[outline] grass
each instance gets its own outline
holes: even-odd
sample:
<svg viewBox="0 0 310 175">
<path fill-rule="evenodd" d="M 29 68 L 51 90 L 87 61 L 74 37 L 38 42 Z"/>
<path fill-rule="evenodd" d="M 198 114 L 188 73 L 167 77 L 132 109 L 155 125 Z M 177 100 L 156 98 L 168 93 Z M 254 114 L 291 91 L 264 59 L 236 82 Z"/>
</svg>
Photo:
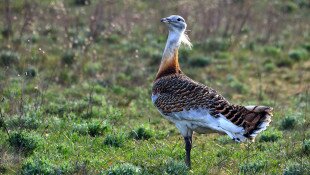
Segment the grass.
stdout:
<svg viewBox="0 0 310 175">
<path fill-rule="evenodd" d="M 238 24 L 243 21 L 233 21 L 240 18 L 243 1 L 234 1 L 218 9 L 220 13 L 206 13 L 210 15 L 227 15 L 210 19 L 228 19 L 220 22 L 218 30 L 204 15 L 206 2 L 199 4 L 187 1 L 177 2 L 168 2 L 164 7 L 161 3 L 138 1 L 114 3 L 87 0 L 57 1 L 34 1 L 32 19 L 22 32 L 24 21 L 25 4 L 21 1 L 11 1 L 13 30 L 11 34 L 4 25 L 6 21 L 1 25 L 0 46 L 0 174 L 307 174 L 309 169 L 309 120 L 309 89 L 310 75 L 309 44 L 310 34 L 308 29 L 309 13 L 309 1 L 291 1 L 283 3 L 253 1 L 249 18 L 238 33 Z M 274 108 L 271 126 L 257 137 L 255 143 L 235 143 L 227 136 L 216 134 L 193 134 L 192 169 L 188 170 L 184 164 L 184 142 L 176 127 L 161 116 L 153 105 L 150 99 L 152 84 L 159 65 L 166 38 L 166 28 L 160 25 L 158 20 L 167 14 L 186 12 L 186 8 L 195 9 L 195 15 L 189 11 L 190 16 L 186 17 L 194 47 L 191 51 L 182 47 L 179 53 L 182 71 L 190 77 L 215 89 L 232 103 L 246 105 L 268 105 Z M 5 19 L 4 3 L 0 2 L 1 18 Z M 268 22 L 267 17 L 271 10 L 275 19 Z M 149 9 L 148 15 L 141 13 Z M 119 11 L 122 17 L 113 13 Z M 268 29 L 268 33 L 260 27 Z"/>
</svg>

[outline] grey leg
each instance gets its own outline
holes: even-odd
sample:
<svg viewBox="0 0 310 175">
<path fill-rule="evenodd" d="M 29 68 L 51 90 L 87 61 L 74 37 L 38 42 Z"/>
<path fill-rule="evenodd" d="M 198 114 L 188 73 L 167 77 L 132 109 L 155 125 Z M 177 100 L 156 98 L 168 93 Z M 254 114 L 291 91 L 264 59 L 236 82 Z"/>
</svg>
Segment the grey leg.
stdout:
<svg viewBox="0 0 310 175">
<path fill-rule="evenodd" d="M 185 162 L 188 168 L 191 168 L 190 151 L 191 153 L 192 143 L 192 136 L 186 136 L 188 137 L 184 137 L 185 145 L 186 155 Z"/>
</svg>

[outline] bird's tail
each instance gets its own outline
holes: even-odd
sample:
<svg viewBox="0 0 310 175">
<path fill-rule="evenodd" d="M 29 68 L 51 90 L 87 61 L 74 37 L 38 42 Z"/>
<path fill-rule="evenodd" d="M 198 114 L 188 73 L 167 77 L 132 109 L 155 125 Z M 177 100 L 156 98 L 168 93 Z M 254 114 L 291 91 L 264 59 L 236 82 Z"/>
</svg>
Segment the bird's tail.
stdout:
<svg viewBox="0 0 310 175">
<path fill-rule="evenodd" d="M 264 106 L 245 106 L 243 109 L 245 108 L 246 110 L 244 115 L 244 119 L 243 126 L 245 130 L 244 137 L 254 142 L 256 135 L 262 131 L 266 130 L 267 126 L 269 126 L 270 122 L 271 122 L 272 110 L 274 110 L 270 107 Z"/>
</svg>

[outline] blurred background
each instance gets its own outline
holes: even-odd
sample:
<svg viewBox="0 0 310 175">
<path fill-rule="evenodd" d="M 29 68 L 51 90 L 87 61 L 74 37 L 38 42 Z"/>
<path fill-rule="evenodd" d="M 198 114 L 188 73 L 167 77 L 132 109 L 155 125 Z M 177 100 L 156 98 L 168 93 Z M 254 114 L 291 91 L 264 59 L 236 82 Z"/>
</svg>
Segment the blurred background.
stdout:
<svg viewBox="0 0 310 175">
<path fill-rule="evenodd" d="M 66 174 L 121 173 L 123 169 L 144 174 L 207 174 L 263 173 L 272 174 L 306 172 L 309 167 L 310 136 L 308 115 L 309 111 L 310 59 L 310 2 L 306 0 L 262 0 L 258 1 L 246 0 L 189 0 L 171 1 L 159 0 L 153 1 L 137 0 L 3 0 L 0 3 L 0 125 L 0 173 L 45 174 Z M 228 141 L 228 137 L 216 135 L 195 135 L 193 159 L 193 169 L 189 172 L 182 162 L 184 152 L 182 139 L 173 125 L 161 117 L 152 104 L 150 99 L 152 83 L 160 63 L 168 32 L 165 26 L 160 23 L 160 19 L 176 13 L 184 17 L 188 25 L 187 32 L 193 44 L 192 50 L 181 47 L 179 56 L 182 70 L 190 77 L 215 89 L 233 103 L 246 105 L 255 104 L 274 106 L 275 114 L 270 131 L 261 137 L 256 145 L 237 145 Z"/>
</svg>

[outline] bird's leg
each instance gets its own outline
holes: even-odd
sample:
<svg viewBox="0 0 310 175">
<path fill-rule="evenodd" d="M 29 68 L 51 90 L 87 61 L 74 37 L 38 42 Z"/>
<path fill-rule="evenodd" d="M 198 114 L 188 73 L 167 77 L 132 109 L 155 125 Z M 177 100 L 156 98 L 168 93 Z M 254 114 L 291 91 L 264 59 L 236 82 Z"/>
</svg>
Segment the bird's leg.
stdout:
<svg viewBox="0 0 310 175">
<path fill-rule="evenodd" d="M 188 168 L 191 168 L 190 151 L 191 153 L 192 143 L 192 136 L 186 136 L 188 137 L 184 137 L 185 145 L 186 155 L 185 162 Z"/>
</svg>

